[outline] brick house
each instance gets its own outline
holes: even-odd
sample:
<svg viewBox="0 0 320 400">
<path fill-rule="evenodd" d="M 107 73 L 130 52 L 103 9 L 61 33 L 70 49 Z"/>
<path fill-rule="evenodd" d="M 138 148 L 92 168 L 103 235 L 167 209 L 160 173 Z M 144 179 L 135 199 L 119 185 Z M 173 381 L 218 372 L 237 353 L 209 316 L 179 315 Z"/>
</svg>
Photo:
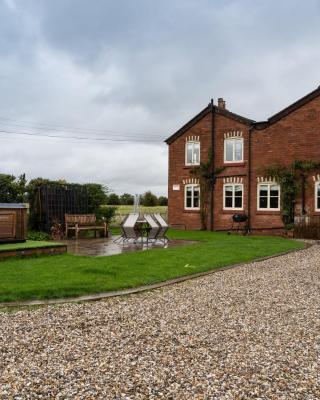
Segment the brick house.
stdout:
<svg viewBox="0 0 320 400">
<path fill-rule="evenodd" d="M 165 141 L 169 145 L 168 214 L 169 223 L 175 225 L 184 225 L 189 229 L 197 229 L 201 228 L 200 209 L 200 197 L 199 180 L 190 171 L 202 161 L 207 161 L 210 149 L 212 156 L 212 172 L 221 167 L 222 172 L 217 174 L 210 194 L 206 202 L 208 209 L 208 230 L 229 230 L 232 224 L 232 215 L 237 214 L 247 214 L 251 231 L 281 232 L 284 227 L 281 211 L 281 187 L 272 176 L 263 176 L 262 170 L 267 166 L 277 164 L 289 167 L 295 160 L 307 160 L 320 161 L 320 86 L 315 90 L 265 121 L 257 122 L 229 111 L 224 100 L 220 98 L 217 105 L 212 102 Z M 296 197 L 295 208 L 295 219 L 305 215 L 309 217 L 320 216 L 320 171 L 312 171 L 306 179 L 307 183 L 304 190 Z"/>
</svg>

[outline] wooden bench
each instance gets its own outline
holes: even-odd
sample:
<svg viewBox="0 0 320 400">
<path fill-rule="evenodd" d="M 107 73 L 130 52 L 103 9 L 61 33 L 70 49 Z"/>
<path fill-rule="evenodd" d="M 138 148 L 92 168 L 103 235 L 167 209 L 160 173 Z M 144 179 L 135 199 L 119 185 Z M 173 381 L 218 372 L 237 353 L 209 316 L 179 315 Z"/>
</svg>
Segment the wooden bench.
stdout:
<svg viewBox="0 0 320 400">
<path fill-rule="evenodd" d="M 78 239 L 80 231 L 86 231 L 93 230 L 96 237 L 96 232 L 99 230 L 103 230 L 104 234 L 104 238 L 108 236 L 108 230 L 107 223 L 103 222 L 98 224 L 96 220 L 96 216 L 93 214 L 78 215 L 76 214 L 65 214 L 65 233 L 67 238 L 69 230 L 75 231 L 75 237 Z"/>
</svg>

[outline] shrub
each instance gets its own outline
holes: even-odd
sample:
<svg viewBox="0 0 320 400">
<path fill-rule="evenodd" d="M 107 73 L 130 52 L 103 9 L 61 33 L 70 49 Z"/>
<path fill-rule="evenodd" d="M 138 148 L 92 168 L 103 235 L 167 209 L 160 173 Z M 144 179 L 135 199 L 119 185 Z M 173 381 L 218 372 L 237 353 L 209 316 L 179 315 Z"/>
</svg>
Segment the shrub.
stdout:
<svg viewBox="0 0 320 400">
<path fill-rule="evenodd" d="M 103 220 L 107 222 L 107 224 L 110 224 L 115 216 L 117 208 L 118 207 L 114 207 L 102 206 L 104 207 L 100 207 L 96 212 L 96 216 L 98 221 L 99 221 Z"/>
<path fill-rule="evenodd" d="M 43 241 L 48 240 L 50 239 L 50 235 L 44 232 L 40 231 L 34 231 L 30 230 L 32 231 L 28 231 L 27 236 L 27 240 L 39 241 Z"/>
</svg>

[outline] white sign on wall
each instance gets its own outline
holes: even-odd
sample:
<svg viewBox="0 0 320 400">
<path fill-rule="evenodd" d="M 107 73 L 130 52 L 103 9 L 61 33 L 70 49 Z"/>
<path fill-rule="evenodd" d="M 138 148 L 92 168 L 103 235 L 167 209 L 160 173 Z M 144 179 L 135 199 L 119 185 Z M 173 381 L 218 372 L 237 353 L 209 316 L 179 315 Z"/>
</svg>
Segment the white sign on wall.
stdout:
<svg viewBox="0 0 320 400">
<path fill-rule="evenodd" d="M 174 192 L 175 191 L 179 191 L 180 189 L 180 185 L 178 184 L 174 184 L 173 187 Z"/>
</svg>

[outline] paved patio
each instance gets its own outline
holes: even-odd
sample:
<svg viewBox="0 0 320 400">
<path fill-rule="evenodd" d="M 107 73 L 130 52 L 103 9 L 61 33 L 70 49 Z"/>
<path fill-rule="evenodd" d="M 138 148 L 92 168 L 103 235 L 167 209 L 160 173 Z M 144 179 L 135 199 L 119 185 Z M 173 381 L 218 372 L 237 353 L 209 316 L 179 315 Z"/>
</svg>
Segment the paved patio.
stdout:
<svg viewBox="0 0 320 400">
<path fill-rule="evenodd" d="M 278 400 L 316 400 L 320 398 L 320 246 L 316 245 L 305 250 L 279 257 L 249 264 L 194 280 L 145 293 L 90 303 L 43 307 L 39 309 L 0 314 L 0 399 L 12 399 L 85 399 L 140 400 L 144 399 L 187 400 L 234 400 L 243 399 Z"/>
<path fill-rule="evenodd" d="M 87 238 L 64 240 L 58 242 L 67 244 L 67 252 L 74 254 L 88 256 L 103 256 L 114 255 L 128 252 L 143 251 L 155 248 L 165 248 L 188 245 L 191 244 L 196 243 L 195 241 L 181 240 L 170 240 L 169 242 L 165 243 L 158 241 L 154 243 L 150 242 L 149 243 L 138 241 L 137 243 L 133 243 L 133 241 L 121 243 L 116 243 L 113 241 L 120 236 L 116 236 L 108 238 Z"/>
</svg>

